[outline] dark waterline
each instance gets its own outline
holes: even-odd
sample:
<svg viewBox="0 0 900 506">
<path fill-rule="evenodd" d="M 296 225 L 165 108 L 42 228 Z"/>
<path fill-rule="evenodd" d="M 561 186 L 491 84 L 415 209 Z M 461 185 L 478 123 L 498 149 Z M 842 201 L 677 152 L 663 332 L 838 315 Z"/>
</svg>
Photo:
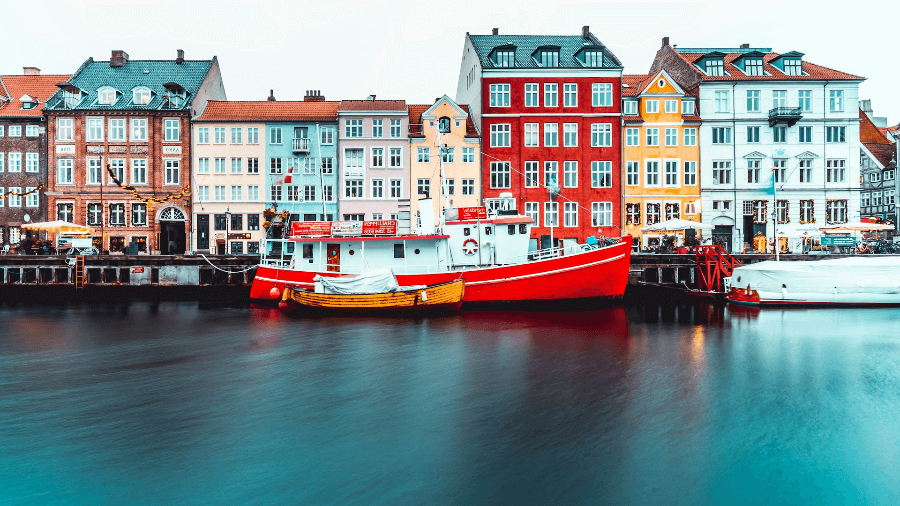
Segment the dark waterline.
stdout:
<svg viewBox="0 0 900 506">
<path fill-rule="evenodd" d="M 570 312 L 480 311 L 417 320 L 344 318 L 291 320 L 268 308 L 200 308 L 197 303 L 136 303 L 99 306 L 5 306 L 0 313 L 0 504 L 900 504 L 900 310 L 733 310 L 703 305 L 634 306 Z"/>
</svg>

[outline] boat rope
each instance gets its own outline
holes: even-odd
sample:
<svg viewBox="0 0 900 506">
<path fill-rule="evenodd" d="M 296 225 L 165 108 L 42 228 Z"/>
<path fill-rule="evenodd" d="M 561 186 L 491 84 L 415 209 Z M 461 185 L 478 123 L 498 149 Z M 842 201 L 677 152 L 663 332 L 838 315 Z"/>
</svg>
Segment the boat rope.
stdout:
<svg viewBox="0 0 900 506">
<path fill-rule="evenodd" d="M 203 254 L 199 254 L 209 265 L 218 270 L 225 273 L 232 274 L 237 274 L 246 272 L 251 270 L 257 267 L 257 265 L 254 265 L 243 270 L 237 271 L 231 271 L 223 269 L 215 265 Z"/>
</svg>

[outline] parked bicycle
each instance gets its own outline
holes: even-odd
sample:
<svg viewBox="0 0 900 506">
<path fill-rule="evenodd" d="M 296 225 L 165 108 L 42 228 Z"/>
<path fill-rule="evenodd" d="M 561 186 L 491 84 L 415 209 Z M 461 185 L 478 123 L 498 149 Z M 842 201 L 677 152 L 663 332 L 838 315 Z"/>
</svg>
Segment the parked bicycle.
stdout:
<svg viewBox="0 0 900 506">
<path fill-rule="evenodd" d="M 861 241 L 856 248 L 856 252 L 862 254 L 900 254 L 900 245 L 884 239 L 877 239 L 879 240 Z"/>
</svg>

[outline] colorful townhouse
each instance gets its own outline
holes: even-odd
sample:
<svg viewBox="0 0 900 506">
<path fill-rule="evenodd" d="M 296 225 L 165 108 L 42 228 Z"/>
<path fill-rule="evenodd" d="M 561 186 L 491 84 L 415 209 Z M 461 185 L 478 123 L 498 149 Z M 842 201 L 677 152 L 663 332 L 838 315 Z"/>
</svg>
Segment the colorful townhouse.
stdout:
<svg viewBox="0 0 900 506">
<path fill-rule="evenodd" d="M 861 217 L 870 221 L 881 222 L 894 219 L 897 211 L 896 201 L 897 187 L 896 171 L 897 167 L 897 149 L 894 142 L 887 135 L 886 118 L 875 117 L 872 113 L 870 100 L 863 100 L 859 113 L 860 122 L 859 129 L 861 146 L 860 151 L 860 172 L 861 188 L 860 201 Z"/>
<path fill-rule="evenodd" d="M 490 209 L 503 205 L 500 195 L 511 194 L 516 200 L 517 210 L 533 218 L 536 224 L 532 231 L 531 249 L 550 247 L 550 237 L 583 240 L 596 235 L 617 236 L 621 235 L 621 93 L 622 63 L 584 26 L 580 35 L 501 35 L 496 28 L 491 35 L 466 35 L 456 97 L 456 103 L 468 104 L 479 131 L 484 136 L 482 165 L 484 201 Z"/>
<path fill-rule="evenodd" d="M 274 102 L 250 102 L 208 101 L 201 114 L 192 120 L 192 216 L 191 251 L 208 254 L 258 254 L 261 240 L 265 238 L 265 229 L 261 226 L 265 209 L 266 173 L 266 120 L 278 116 Z"/>
<path fill-rule="evenodd" d="M 409 105 L 409 153 L 411 209 L 411 217 L 419 216 L 419 198 L 431 198 L 435 222 L 432 226 L 438 225 L 444 208 L 481 206 L 481 139 L 466 105 L 458 105 L 445 94 L 432 105 Z M 413 219 L 411 224 L 414 230 L 418 229 L 417 220 Z"/>
<path fill-rule="evenodd" d="M 29 222 L 45 221 L 51 214 L 55 220 L 55 213 L 47 213 L 46 187 L 42 188 L 47 182 L 47 129 L 43 111 L 46 101 L 56 90 L 56 83 L 67 80 L 69 75 L 42 75 L 37 67 L 25 67 L 23 75 L 0 76 L 0 250 L 15 247 L 23 236 L 22 225 Z"/>
<path fill-rule="evenodd" d="M 650 75 L 665 70 L 687 94 L 698 97 L 701 124 L 699 133 L 702 222 L 714 226 L 713 241 L 735 251 L 777 243 L 781 251 L 801 252 L 820 233 L 820 226 L 860 220 L 860 152 L 858 86 L 865 78 L 809 63 L 800 52 L 775 53 L 771 48 L 751 48 L 748 43 L 736 48 L 684 48 L 671 46 L 666 36 L 651 66 Z"/>
<path fill-rule="evenodd" d="M 342 100 L 338 108 L 339 138 L 339 152 L 342 192 L 339 201 L 339 214 L 342 220 L 356 221 L 398 219 L 401 201 L 408 206 L 410 186 L 408 106 L 404 100 L 376 100 L 373 94 L 368 100 Z"/>
<path fill-rule="evenodd" d="M 137 243 L 139 250 L 168 254 L 184 253 L 188 246 L 188 235 L 191 230 L 191 118 L 199 114 L 208 100 L 224 100 L 226 96 L 217 60 L 186 60 L 182 50 L 171 60 L 131 60 L 125 51 L 114 50 L 109 61 L 95 61 L 91 57 L 49 98 L 44 108 L 48 131 L 48 207 L 57 218 L 96 228 L 95 244 L 100 250 L 121 251 L 131 242 Z"/>
<path fill-rule="evenodd" d="M 625 211 L 625 231 L 632 235 L 635 249 L 645 249 L 659 246 L 664 232 L 642 233 L 641 228 L 670 219 L 683 219 L 700 222 L 700 156 L 698 138 L 700 118 L 697 114 L 696 97 L 686 95 L 682 88 L 662 69 L 653 75 L 623 75 L 623 115 L 624 133 L 623 168 Z M 678 240 L 683 241 L 684 235 L 678 235 Z"/>
</svg>

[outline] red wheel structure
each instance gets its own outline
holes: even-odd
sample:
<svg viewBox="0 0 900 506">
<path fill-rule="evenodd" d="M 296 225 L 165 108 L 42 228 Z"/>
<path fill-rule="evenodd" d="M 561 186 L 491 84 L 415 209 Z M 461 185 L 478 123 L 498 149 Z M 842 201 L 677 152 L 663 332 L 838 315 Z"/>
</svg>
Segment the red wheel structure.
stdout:
<svg viewBox="0 0 900 506">
<path fill-rule="evenodd" d="M 722 246 L 718 245 L 703 245 L 696 247 L 696 261 L 698 276 L 698 290 L 704 292 L 711 292 L 720 293 L 724 292 L 724 283 L 723 278 L 731 276 L 735 268 L 741 265 L 739 261 L 726 252 Z"/>
</svg>

